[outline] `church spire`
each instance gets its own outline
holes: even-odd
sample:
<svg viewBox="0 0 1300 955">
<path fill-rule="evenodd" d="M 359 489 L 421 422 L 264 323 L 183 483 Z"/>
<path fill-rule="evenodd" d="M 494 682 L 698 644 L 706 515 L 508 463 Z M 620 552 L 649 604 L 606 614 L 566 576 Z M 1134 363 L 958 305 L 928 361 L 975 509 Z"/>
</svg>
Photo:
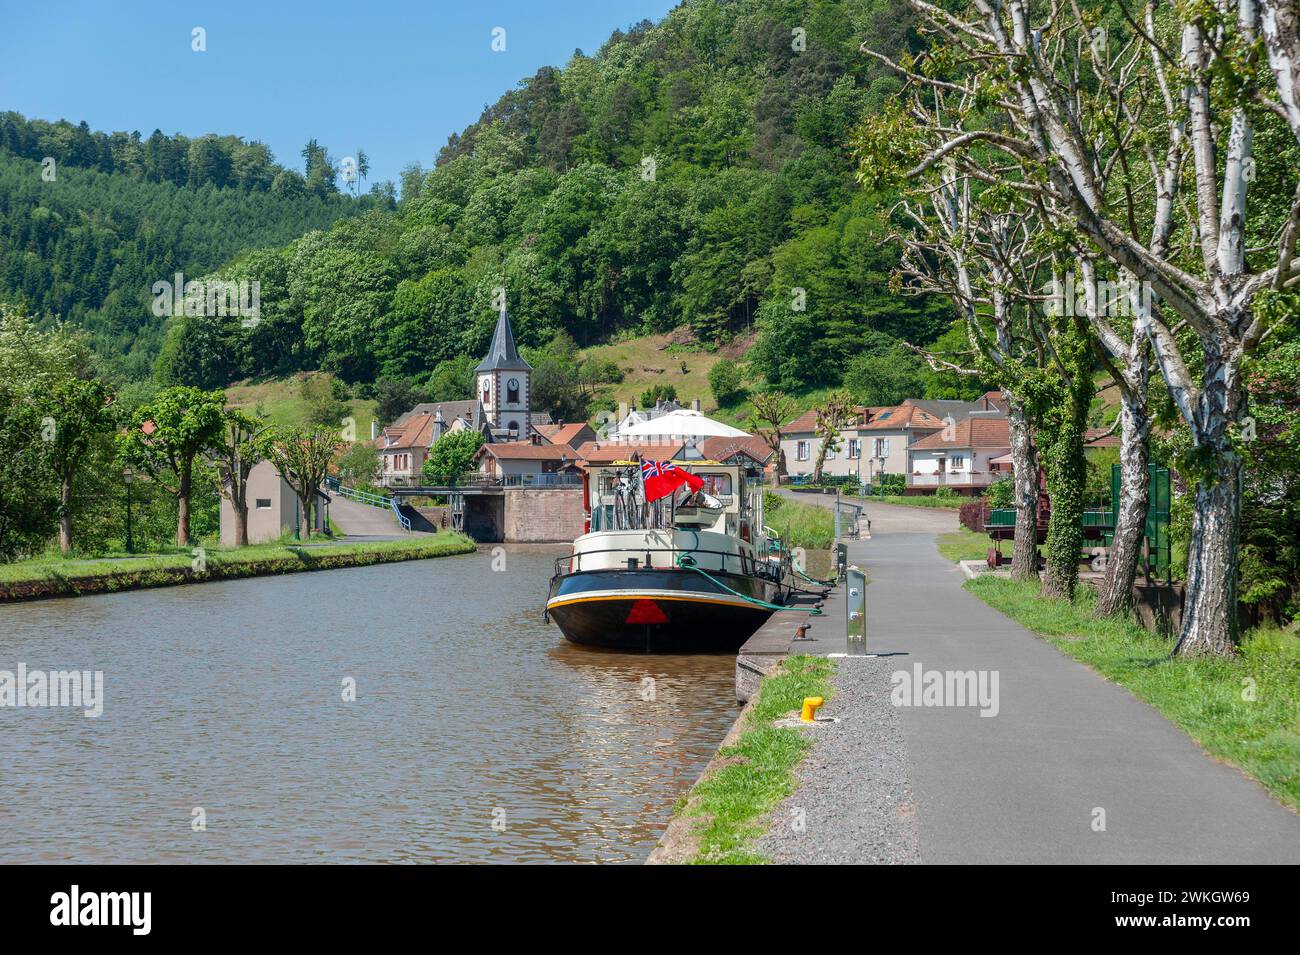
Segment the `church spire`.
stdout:
<svg viewBox="0 0 1300 955">
<path fill-rule="evenodd" d="M 531 365 L 519 355 L 507 311 L 503 304 L 500 311 L 488 354 L 475 371 L 480 372 L 504 369 L 515 370 L 531 370 Z"/>
</svg>

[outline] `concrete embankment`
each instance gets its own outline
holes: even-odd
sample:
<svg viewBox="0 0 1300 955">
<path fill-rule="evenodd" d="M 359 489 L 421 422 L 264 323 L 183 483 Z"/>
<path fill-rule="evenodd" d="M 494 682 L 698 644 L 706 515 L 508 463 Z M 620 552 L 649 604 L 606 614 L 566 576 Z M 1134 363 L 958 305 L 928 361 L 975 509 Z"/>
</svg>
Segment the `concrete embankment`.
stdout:
<svg viewBox="0 0 1300 955">
<path fill-rule="evenodd" d="M 460 534 L 439 534 L 405 539 L 313 545 L 259 545 L 243 550 L 222 551 L 197 548 L 190 553 L 95 560 L 39 562 L 26 567 L 18 564 L 7 569 L 13 579 L 0 582 L 0 602 L 105 593 L 215 581 L 362 566 L 470 553 L 476 550 L 474 542 Z"/>
</svg>

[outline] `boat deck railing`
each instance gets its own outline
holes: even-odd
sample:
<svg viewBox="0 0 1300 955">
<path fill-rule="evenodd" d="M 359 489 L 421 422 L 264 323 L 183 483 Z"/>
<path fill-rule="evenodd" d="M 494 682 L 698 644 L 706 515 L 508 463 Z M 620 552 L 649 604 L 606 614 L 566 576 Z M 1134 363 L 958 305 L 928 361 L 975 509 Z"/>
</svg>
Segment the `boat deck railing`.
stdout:
<svg viewBox="0 0 1300 955">
<path fill-rule="evenodd" d="M 556 575 L 582 572 L 582 558 L 618 553 L 628 555 L 625 565 L 615 567 L 605 566 L 587 568 L 588 570 L 659 569 L 677 568 L 680 555 L 688 554 L 693 558 L 706 555 L 719 557 L 720 567 L 703 567 L 704 570 L 717 570 L 734 572 L 746 575 L 753 573 L 757 564 L 761 563 L 742 553 L 695 548 L 671 547 L 653 547 L 641 548 L 620 547 L 595 550 L 574 551 L 567 555 L 556 558 L 554 564 Z M 661 563 L 650 559 L 655 555 L 662 555 L 666 558 Z"/>
</svg>

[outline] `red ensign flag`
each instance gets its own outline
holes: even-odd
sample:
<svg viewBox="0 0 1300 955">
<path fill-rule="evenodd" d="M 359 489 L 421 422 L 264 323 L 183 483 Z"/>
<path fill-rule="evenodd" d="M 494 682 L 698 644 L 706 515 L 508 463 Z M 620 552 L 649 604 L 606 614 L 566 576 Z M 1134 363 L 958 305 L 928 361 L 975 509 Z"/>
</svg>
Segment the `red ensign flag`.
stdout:
<svg viewBox="0 0 1300 955">
<path fill-rule="evenodd" d="M 684 470 L 670 462 L 644 461 L 641 467 L 646 502 L 651 503 L 670 494 L 683 484 L 687 484 L 693 492 L 700 490 L 704 484 L 703 479 Z"/>
</svg>

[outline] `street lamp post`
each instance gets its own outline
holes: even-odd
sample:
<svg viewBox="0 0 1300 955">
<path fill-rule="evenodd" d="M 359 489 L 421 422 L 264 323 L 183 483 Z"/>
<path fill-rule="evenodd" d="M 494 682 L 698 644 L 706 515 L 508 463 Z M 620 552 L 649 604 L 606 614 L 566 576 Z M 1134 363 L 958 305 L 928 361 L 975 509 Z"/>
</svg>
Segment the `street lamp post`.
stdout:
<svg viewBox="0 0 1300 955">
<path fill-rule="evenodd" d="M 134 473 L 129 467 L 124 470 L 124 479 L 127 491 L 126 514 L 125 546 L 127 553 L 133 553 L 132 522 L 132 489 Z"/>
</svg>

